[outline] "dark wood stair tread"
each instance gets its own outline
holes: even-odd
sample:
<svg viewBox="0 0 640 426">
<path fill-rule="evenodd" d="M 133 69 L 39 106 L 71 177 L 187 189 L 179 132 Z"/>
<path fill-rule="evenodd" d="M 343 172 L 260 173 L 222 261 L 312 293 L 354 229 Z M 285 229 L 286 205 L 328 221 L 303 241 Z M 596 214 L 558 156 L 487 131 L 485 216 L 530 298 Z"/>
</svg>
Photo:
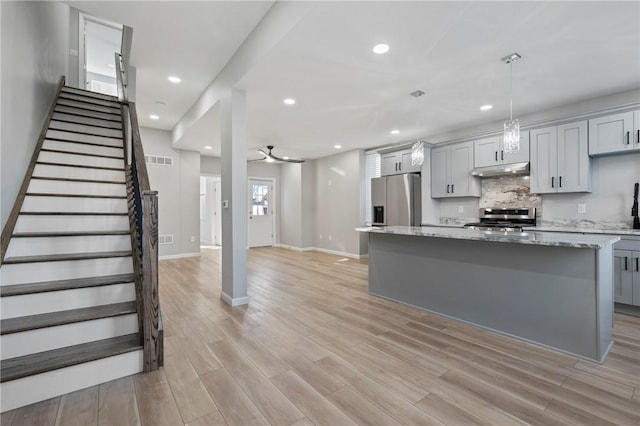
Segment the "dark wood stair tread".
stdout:
<svg viewBox="0 0 640 426">
<path fill-rule="evenodd" d="M 36 164 L 56 166 L 69 167 L 85 168 L 92 169 L 109 170 L 120 171 L 125 171 L 124 166 L 123 168 L 119 168 L 99 166 L 80 165 L 76 164 L 63 163 L 51 162 L 47 162 L 37 161 Z"/>
<path fill-rule="evenodd" d="M 64 86 L 61 88 L 61 92 L 75 94 L 109 101 L 114 102 L 119 102 L 118 98 L 117 96 L 109 95 L 80 88 L 73 87 L 69 86 Z"/>
<path fill-rule="evenodd" d="M 124 146 L 117 146 L 105 144 L 96 143 L 96 142 L 81 141 L 63 138 L 47 136 L 44 142 L 49 141 L 57 141 L 62 142 L 79 144 L 95 146 L 100 147 L 105 147 L 117 149 L 124 149 Z"/>
<path fill-rule="evenodd" d="M 64 280 L 43 282 L 0 286 L 0 297 L 7 297 L 55 291 L 69 290 L 82 288 L 97 287 L 101 286 L 134 282 L 135 279 L 134 274 L 121 274 L 117 275 L 83 278 Z"/>
<path fill-rule="evenodd" d="M 53 312 L 49 313 L 6 319 L 0 321 L 0 335 L 4 335 L 14 333 L 81 322 L 136 313 L 136 301 L 96 306 L 85 308 Z"/>
<path fill-rule="evenodd" d="M 124 136 L 114 136 L 92 133 L 84 131 L 74 130 L 63 128 L 58 128 L 50 125 L 48 128 L 50 130 L 55 130 L 57 131 L 84 135 L 95 136 L 114 139 L 118 140 L 122 140 Z M 78 124 L 80 123 L 75 123 Z"/>
<path fill-rule="evenodd" d="M 114 181 L 108 180 L 86 179 L 73 178 L 59 177 L 37 176 L 32 176 L 31 179 L 48 180 L 56 181 L 75 182 L 80 182 L 104 184 L 126 184 L 126 181 Z"/>
<path fill-rule="evenodd" d="M 68 261 L 71 260 L 82 260 L 106 258 L 119 257 L 126 257 L 132 255 L 132 251 L 110 251 L 108 252 L 71 253 L 55 254 L 28 256 L 22 256 L 5 258 L 4 264 L 36 263 L 41 262 Z"/>
<path fill-rule="evenodd" d="M 85 103 L 93 105 L 115 109 L 120 109 L 120 104 L 116 101 L 110 100 L 100 99 L 93 97 L 80 94 L 61 91 L 58 100 L 62 99 Z"/>
<path fill-rule="evenodd" d="M 124 157 L 120 156 L 115 156 L 99 154 L 81 152 L 61 150 L 57 149 L 41 148 L 41 151 L 65 154 L 78 155 L 95 157 L 104 158 L 124 160 Z M 120 148 L 114 147 L 118 150 Z"/>
<path fill-rule="evenodd" d="M 36 193 L 28 192 L 24 195 L 29 196 L 43 197 L 41 196 L 58 197 L 83 198 L 98 198 L 119 199 L 126 199 L 126 196 L 107 195 L 85 194 L 75 194 L 53 193 Z"/>
<path fill-rule="evenodd" d="M 3 360 L 0 373 L 0 382 L 5 382 L 46 372 L 118 355 L 142 349 L 141 339 L 137 333 L 111 338 L 52 350 Z"/>
<path fill-rule="evenodd" d="M 125 216 L 129 214 L 125 212 L 120 213 L 112 212 L 61 212 L 39 211 L 22 211 L 18 214 L 23 215 L 55 215 L 84 216 L 84 215 L 91 216 Z"/>
<path fill-rule="evenodd" d="M 68 117 L 70 118 L 57 116 L 51 119 L 51 123 L 56 122 L 80 125 L 94 127 L 101 129 L 106 129 L 110 130 L 123 131 L 122 127 L 118 127 L 110 126 L 107 124 L 98 124 L 89 122 L 75 121 L 73 117 Z M 67 114 L 69 115 L 73 115 L 78 118 L 78 114 Z M 118 123 L 112 120 L 103 120 L 116 123 Z M 65 114 L 67 113 L 57 112 L 57 114 Z M 101 120 L 100 118 L 96 120 Z"/>
<path fill-rule="evenodd" d="M 55 113 L 63 114 L 72 115 L 80 117 L 97 119 L 117 123 L 122 123 L 121 116 L 120 114 L 114 114 L 106 112 L 101 112 L 93 110 L 89 110 L 78 107 L 74 107 L 66 105 L 56 105 L 56 107 L 54 110 Z M 72 108 L 78 111 L 70 111 L 65 109 L 68 108 Z M 98 116 L 98 114 L 104 114 L 110 117 Z"/>
<path fill-rule="evenodd" d="M 42 237 L 68 237 L 91 236 L 98 236 L 129 235 L 131 231 L 127 230 L 123 230 L 119 231 L 82 231 L 70 232 L 66 231 L 58 232 L 20 232 L 12 234 L 12 238 L 19 238 Z"/>
</svg>

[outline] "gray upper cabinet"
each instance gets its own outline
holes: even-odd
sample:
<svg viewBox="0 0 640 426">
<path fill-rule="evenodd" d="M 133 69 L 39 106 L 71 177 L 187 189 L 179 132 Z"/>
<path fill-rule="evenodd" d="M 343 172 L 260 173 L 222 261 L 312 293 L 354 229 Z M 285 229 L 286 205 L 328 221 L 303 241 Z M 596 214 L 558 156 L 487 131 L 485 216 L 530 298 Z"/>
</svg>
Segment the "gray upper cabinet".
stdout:
<svg viewBox="0 0 640 426">
<path fill-rule="evenodd" d="M 516 152 L 508 153 L 504 151 L 502 136 L 495 136 L 481 139 L 474 141 L 474 167 L 483 167 L 492 166 L 498 164 L 509 164 L 529 161 L 529 154 L 530 136 L 528 131 L 521 132 L 520 149 Z"/>
<path fill-rule="evenodd" d="M 587 121 L 578 122 L 532 130 L 530 133 L 531 137 L 531 175 L 530 180 L 532 193 L 582 192 L 591 192 L 591 184 L 590 162 L 588 150 Z"/>
<path fill-rule="evenodd" d="M 406 173 L 416 173 L 421 171 L 421 166 L 411 166 L 411 149 L 407 149 L 399 151 L 389 152 L 381 155 L 381 172 L 382 176 Z"/>
<path fill-rule="evenodd" d="M 473 142 L 465 142 L 437 148 L 431 149 L 431 194 L 432 198 L 464 197 L 479 197 L 481 193 L 480 179 L 469 174 L 473 167 Z"/>
<path fill-rule="evenodd" d="M 589 155 L 593 156 L 598 155 L 640 151 L 640 111 L 630 111 L 591 119 L 589 121 Z"/>
</svg>

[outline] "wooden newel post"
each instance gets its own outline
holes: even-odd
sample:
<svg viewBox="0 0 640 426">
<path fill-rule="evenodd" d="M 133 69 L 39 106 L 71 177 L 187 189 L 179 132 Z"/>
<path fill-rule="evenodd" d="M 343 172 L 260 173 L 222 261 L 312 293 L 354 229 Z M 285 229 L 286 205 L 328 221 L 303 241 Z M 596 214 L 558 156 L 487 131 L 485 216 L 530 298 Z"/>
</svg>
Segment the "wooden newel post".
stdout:
<svg viewBox="0 0 640 426">
<path fill-rule="evenodd" d="M 143 281 L 142 285 L 143 301 L 143 356 L 144 362 L 143 371 L 148 372 L 157 370 L 160 364 L 159 360 L 162 352 L 159 324 L 158 264 L 158 216 L 157 191 L 143 191 L 142 196 L 142 261 Z"/>
</svg>

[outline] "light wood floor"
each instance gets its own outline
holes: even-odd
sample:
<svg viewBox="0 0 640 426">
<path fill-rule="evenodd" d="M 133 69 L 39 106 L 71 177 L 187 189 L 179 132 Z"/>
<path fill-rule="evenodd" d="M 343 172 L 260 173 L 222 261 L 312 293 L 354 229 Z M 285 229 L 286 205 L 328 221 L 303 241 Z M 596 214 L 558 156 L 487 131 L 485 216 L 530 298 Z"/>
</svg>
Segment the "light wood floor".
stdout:
<svg viewBox="0 0 640 426">
<path fill-rule="evenodd" d="M 490 425 L 533 424 L 556 425 L 639 425 L 640 419 L 640 318 L 615 314 L 615 345 L 604 366 L 550 351 L 415 309 L 373 297 L 367 294 L 367 262 L 320 253 L 268 248 L 249 251 L 249 307 L 231 309 L 220 301 L 220 250 L 204 250 L 201 258 L 161 261 L 160 278 L 161 301 L 165 324 L 165 367 L 155 373 L 129 377 L 2 414 L 2 425 L 161 425 L 259 425 L 438 424 L 457 425 L 479 424 Z"/>
</svg>

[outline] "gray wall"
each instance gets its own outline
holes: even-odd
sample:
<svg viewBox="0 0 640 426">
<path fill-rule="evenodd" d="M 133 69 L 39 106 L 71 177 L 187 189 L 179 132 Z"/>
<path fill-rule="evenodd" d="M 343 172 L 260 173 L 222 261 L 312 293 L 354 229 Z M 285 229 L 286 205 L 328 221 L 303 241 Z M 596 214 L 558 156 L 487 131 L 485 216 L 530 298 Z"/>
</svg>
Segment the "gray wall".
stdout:
<svg viewBox="0 0 640 426">
<path fill-rule="evenodd" d="M 301 221 L 303 213 L 302 206 L 302 164 L 282 164 L 280 167 L 282 180 L 281 187 L 282 191 L 281 198 L 280 218 L 281 220 L 280 239 L 279 243 L 284 245 L 302 248 L 302 225 Z M 310 247 L 314 246 L 311 243 Z"/>
<path fill-rule="evenodd" d="M 3 227 L 12 208 L 55 93 L 60 77 L 68 73 L 69 18 L 69 6 L 56 2 L 21 2 L 1 1 L 0 5 L 1 25 L 1 48 L 0 89 L 1 107 L 0 120 L 1 124 L 0 151 L 1 184 L 0 211 Z"/>
<path fill-rule="evenodd" d="M 192 151 L 176 150 L 171 147 L 171 139 L 170 132 L 156 129 L 141 127 L 141 135 L 145 154 L 172 157 L 174 161 L 174 166 L 147 164 L 151 188 L 158 191 L 159 205 L 159 235 L 165 235 L 170 234 L 174 236 L 174 243 L 159 245 L 159 256 L 199 253 L 200 234 L 199 229 L 199 189 L 200 167 L 200 153 Z"/>
<path fill-rule="evenodd" d="M 363 186 L 361 180 L 364 175 L 364 150 L 355 150 L 316 160 L 316 215 L 317 231 L 314 245 L 319 248 L 360 255 L 367 252 L 366 246 L 361 243 L 361 236 L 353 229 L 364 224 L 365 220 L 362 206 L 364 194 L 361 190 Z"/>
</svg>

